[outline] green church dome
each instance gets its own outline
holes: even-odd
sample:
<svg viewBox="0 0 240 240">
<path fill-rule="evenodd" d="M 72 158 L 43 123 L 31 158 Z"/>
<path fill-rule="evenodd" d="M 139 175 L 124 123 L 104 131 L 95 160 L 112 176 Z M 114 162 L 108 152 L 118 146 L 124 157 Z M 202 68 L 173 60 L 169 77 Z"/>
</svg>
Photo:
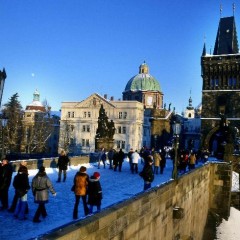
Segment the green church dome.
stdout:
<svg viewBox="0 0 240 240">
<path fill-rule="evenodd" d="M 149 74 L 149 70 L 148 66 L 145 62 L 139 66 L 139 74 L 136 75 L 129 80 L 125 88 L 125 92 L 130 91 L 158 91 L 160 92 L 161 90 L 159 82 L 152 76 Z"/>
</svg>

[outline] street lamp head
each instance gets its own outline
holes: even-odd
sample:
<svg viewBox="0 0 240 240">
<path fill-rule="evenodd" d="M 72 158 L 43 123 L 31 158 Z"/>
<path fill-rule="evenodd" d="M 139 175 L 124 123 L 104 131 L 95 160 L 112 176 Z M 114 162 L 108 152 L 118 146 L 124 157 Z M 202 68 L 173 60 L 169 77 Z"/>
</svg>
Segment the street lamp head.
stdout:
<svg viewBox="0 0 240 240">
<path fill-rule="evenodd" d="M 175 135 L 179 135 L 181 132 L 181 123 L 177 122 L 174 122 L 172 126 L 174 136 Z"/>
</svg>

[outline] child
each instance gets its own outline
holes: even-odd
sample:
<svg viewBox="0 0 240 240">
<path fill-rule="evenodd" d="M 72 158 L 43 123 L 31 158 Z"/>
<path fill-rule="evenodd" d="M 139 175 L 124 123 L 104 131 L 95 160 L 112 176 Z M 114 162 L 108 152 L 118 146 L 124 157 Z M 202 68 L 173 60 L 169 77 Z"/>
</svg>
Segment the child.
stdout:
<svg viewBox="0 0 240 240">
<path fill-rule="evenodd" d="M 91 176 L 89 180 L 88 191 L 88 204 L 90 205 L 89 212 L 91 215 L 93 211 L 93 206 L 95 206 L 97 207 L 97 211 L 98 213 L 101 209 L 102 191 L 101 185 L 99 180 L 100 178 L 100 173 L 98 172 L 94 172 L 93 176 Z"/>
</svg>

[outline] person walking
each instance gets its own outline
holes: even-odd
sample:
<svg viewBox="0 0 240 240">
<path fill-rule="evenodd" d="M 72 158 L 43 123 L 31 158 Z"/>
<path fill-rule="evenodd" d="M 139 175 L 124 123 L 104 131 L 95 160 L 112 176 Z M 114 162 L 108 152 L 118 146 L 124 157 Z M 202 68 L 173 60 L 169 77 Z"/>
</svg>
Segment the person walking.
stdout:
<svg viewBox="0 0 240 240">
<path fill-rule="evenodd" d="M 141 157 L 140 156 L 137 150 L 131 154 L 131 163 L 132 161 L 131 167 L 131 171 L 133 175 L 135 173 L 133 172 L 138 173 L 138 163 Z"/>
<path fill-rule="evenodd" d="M 109 169 L 112 169 L 113 167 L 113 163 L 114 149 L 110 149 L 108 153 L 108 158 L 110 166 Z"/>
<path fill-rule="evenodd" d="M 13 183 L 13 187 L 15 188 L 15 191 L 11 206 L 8 210 L 9 212 L 14 213 L 15 210 L 18 202 L 19 196 L 19 195 Z M 20 164 L 19 168 L 24 167 L 26 167 L 27 170 L 27 163 L 26 161 L 22 161 Z M 28 204 L 27 204 L 25 212 L 27 215 L 28 211 Z"/>
<path fill-rule="evenodd" d="M 163 148 L 160 153 L 161 160 L 160 163 L 160 174 L 163 174 L 164 169 L 166 165 L 166 152 Z"/>
<path fill-rule="evenodd" d="M 154 178 L 154 173 L 152 168 L 153 160 L 151 156 L 149 156 L 146 158 L 146 162 L 144 166 L 142 171 L 138 174 L 143 178 L 144 182 L 144 190 L 146 190 L 150 188 L 151 188 L 151 183 L 153 182 Z"/>
<path fill-rule="evenodd" d="M 100 153 L 99 153 L 98 168 L 99 170 L 100 168 L 100 164 L 102 160 L 104 167 L 105 169 L 105 164 L 107 156 L 106 155 L 105 149 L 103 147 Z"/>
<path fill-rule="evenodd" d="M 11 165 L 10 165 L 8 160 L 5 157 L 2 161 L 2 162 L 0 165 L 0 200 L 2 205 L 0 208 L 0 210 L 7 210 L 8 208 L 8 193 L 11 182 L 13 170 Z"/>
<path fill-rule="evenodd" d="M 67 172 L 68 165 L 70 161 L 68 156 L 67 156 L 65 151 L 63 150 L 62 150 L 58 159 L 58 163 L 57 164 L 59 172 L 58 173 L 58 178 L 57 182 L 61 182 L 61 177 L 63 172 L 63 182 L 67 181 L 66 180 Z"/>
<path fill-rule="evenodd" d="M 158 174 L 160 164 L 161 160 L 162 160 L 160 155 L 159 152 L 155 151 L 154 151 L 153 155 L 154 165 L 154 174 Z"/>
<path fill-rule="evenodd" d="M 38 204 L 38 207 L 35 213 L 33 220 L 33 222 L 38 223 L 42 221 L 38 218 L 40 218 L 41 214 L 43 218 L 46 218 L 47 214 L 45 206 L 46 203 L 48 203 L 49 195 L 49 191 L 51 192 L 53 196 L 56 196 L 56 193 L 53 187 L 52 183 L 48 177 L 45 171 L 45 167 L 43 166 L 42 165 L 39 169 L 39 171 L 35 176 L 32 181 L 32 185 L 31 186 L 34 197 L 34 202 Z"/>
<path fill-rule="evenodd" d="M 82 198 L 85 216 L 88 215 L 89 211 L 87 204 L 87 190 L 89 179 L 89 177 L 87 173 L 86 172 L 87 168 L 85 166 L 81 166 L 79 172 L 77 172 L 74 178 L 74 185 L 75 201 L 73 213 L 73 219 L 77 219 L 78 217 L 78 208 L 80 200 L 80 198 Z"/>
<path fill-rule="evenodd" d="M 27 193 L 30 188 L 28 175 L 28 171 L 27 167 L 21 164 L 18 171 L 18 174 L 14 177 L 13 184 L 14 187 L 16 191 L 18 198 L 18 204 L 14 212 L 14 217 L 18 218 L 20 220 L 25 220 L 26 218 L 25 214 L 28 207 L 27 200 Z"/>
<path fill-rule="evenodd" d="M 93 176 L 90 177 L 88 187 L 88 204 L 90 205 L 89 209 L 89 213 L 92 214 L 93 212 L 93 207 L 95 206 L 97 207 L 97 211 L 98 213 L 101 209 L 102 192 L 102 188 L 100 182 L 100 173 L 98 172 L 94 172 Z"/>
<path fill-rule="evenodd" d="M 132 155 L 134 152 L 132 148 L 131 148 L 127 155 L 129 160 L 130 169 L 132 172 Z"/>
<path fill-rule="evenodd" d="M 189 170 L 195 169 L 196 160 L 196 156 L 194 152 L 191 152 L 190 156 L 189 157 Z"/>
<path fill-rule="evenodd" d="M 122 170 L 122 164 L 124 160 L 125 155 L 123 151 L 121 150 L 123 149 L 120 149 L 117 155 L 117 163 L 119 172 L 123 171 Z"/>
</svg>

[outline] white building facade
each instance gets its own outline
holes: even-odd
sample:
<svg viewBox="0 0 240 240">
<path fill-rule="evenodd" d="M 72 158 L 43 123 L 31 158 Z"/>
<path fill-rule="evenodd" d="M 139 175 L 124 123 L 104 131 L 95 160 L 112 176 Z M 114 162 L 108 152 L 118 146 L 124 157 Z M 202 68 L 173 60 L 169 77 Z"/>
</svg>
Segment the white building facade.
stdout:
<svg viewBox="0 0 240 240">
<path fill-rule="evenodd" d="M 125 153 L 131 149 L 129 148 L 138 149 L 142 148 L 143 142 L 150 142 L 150 134 L 148 130 L 143 137 L 143 129 L 150 128 L 150 124 L 146 126 L 144 124 L 144 107 L 143 103 L 136 101 L 119 101 L 109 100 L 96 93 L 94 93 L 86 99 L 80 102 L 63 102 L 61 109 L 60 137 L 59 142 L 59 150 L 64 149 L 68 151 L 72 155 L 76 155 L 88 153 L 95 151 L 95 138 L 98 125 L 99 110 L 102 104 L 109 121 L 113 120 L 116 130 L 114 136 L 114 148 L 118 151 L 121 147 Z M 68 149 L 65 148 L 68 146 Z"/>
</svg>

